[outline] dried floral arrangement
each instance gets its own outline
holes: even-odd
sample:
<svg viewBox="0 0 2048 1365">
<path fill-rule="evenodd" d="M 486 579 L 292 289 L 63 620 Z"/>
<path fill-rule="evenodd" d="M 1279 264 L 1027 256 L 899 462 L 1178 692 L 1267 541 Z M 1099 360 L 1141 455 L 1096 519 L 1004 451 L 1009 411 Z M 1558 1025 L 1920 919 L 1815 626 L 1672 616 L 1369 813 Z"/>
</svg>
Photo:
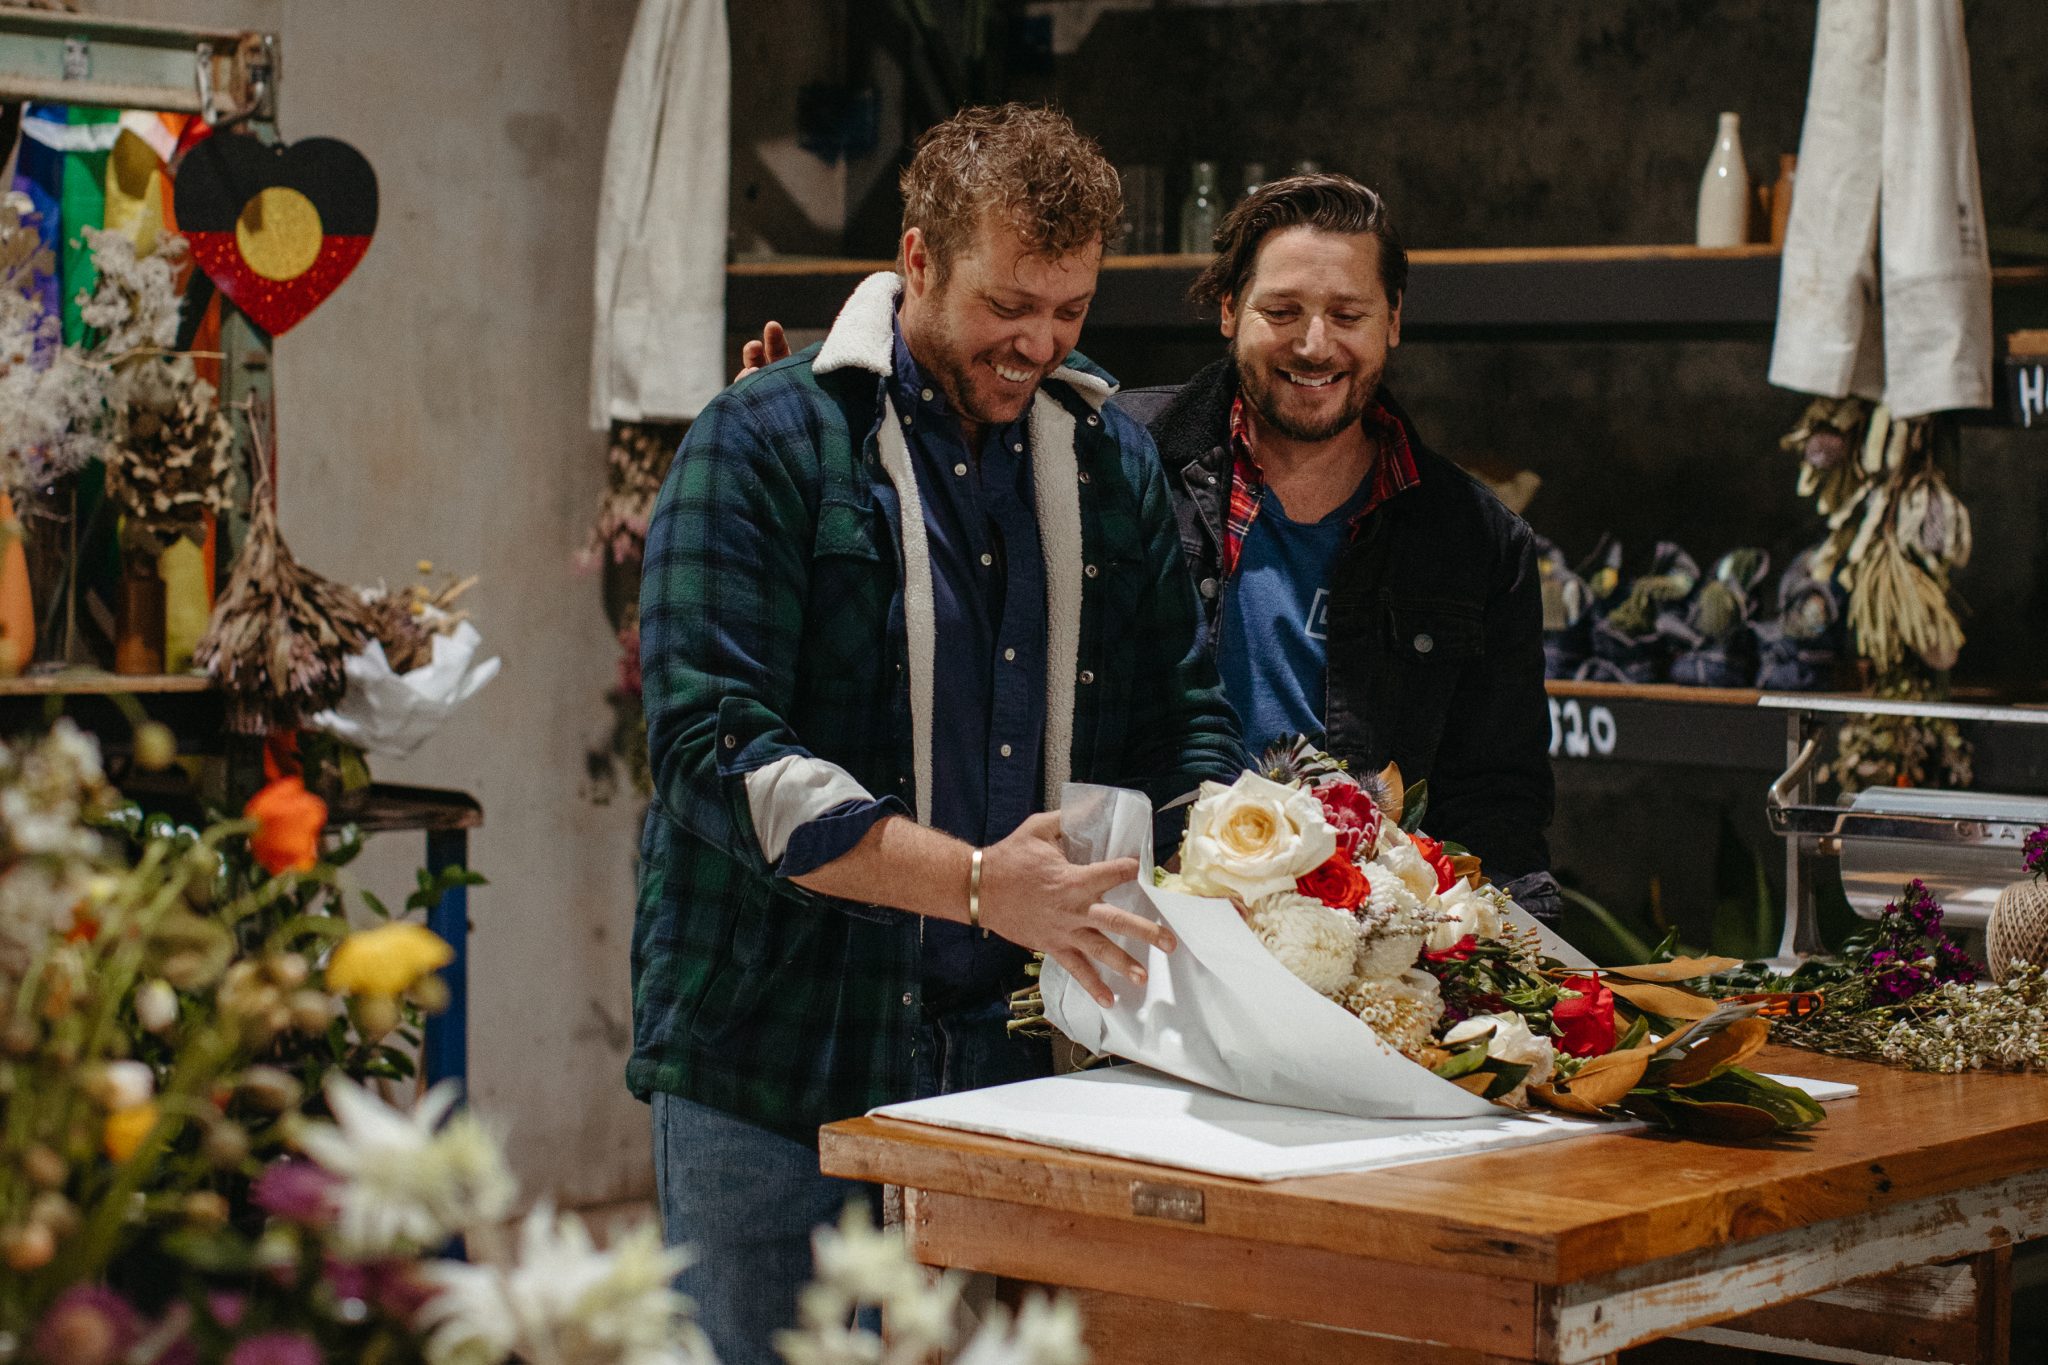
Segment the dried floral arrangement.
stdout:
<svg viewBox="0 0 2048 1365">
<path fill-rule="evenodd" d="M 1954 460 L 1955 427 L 1933 416 L 1896 420 L 1885 406 L 1850 397 L 1816 399 L 1779 445 L 1801 459 L 1797 488 L 1827 518 L 1828 536 L 1811 556 L 1814 576 L 1833 579 L 1848 593 L 1848 620 L 1858 652 L 1873 668 L 1877 695 L 1891 699 L 1941 699 L 1965 637 L 1952 596 L 1951 575 L 1970 561 L 1972 538 L 1970 513 L 1949 486 L 1942 467 Z M 1890 716 L 1860 716 L 1839 727 L 1837 756 L 1824 773 L 1848 792 L 1879 785 L 1970 785 L 1971 750 L 1953 721 Z"/>
<path fill-rule="evenodd" d="M 384 585 L 356 588 L 371 636 L 380 643 L 392 669 L 400 675 L 427 664 L 431 659 L 434 637 L 449 634 L 470 614 L 456 603 L 480 581 L 476 575 L 461 578 L 446 578 L 438 584 L 415 583 L 395 592 Z M 416 569 L 423 576 L 432 574 L 434 567 L 431 560 L 420 560 Z"/>
<path fill-rule="evenodd" d="M 268 464 L 270 410 L 252 405 L 250 412 L 252 508 L 249 531 L 193 658 L 228 695 L 227 725 L 237 733 L 259 733 L 295 726 L 304 715 L 336 705 L 346 690 L 345 662 L 372 634 L 369 615 L 353 590 L 305 568 L 293 557 L 279 530 Z"/>
<path fill-rule="evenodd" d="M 688 427 L 682 422 L 613 423 L 607 453 L 607 487 L 588 541 L 576 560 L 581 569 L 605 573 L 605 606 L 619 647 L 614 685 L 604 694 L 612 725 L 602 744 L 587 750 L 585 790 L 598 805 L 609 802 L 623 786 L 643 799 L 652 794 L 652 780 L 647 758 L 646 722 L 640 691 L 638 604 L 633 600 L 648 523 L 657 494 Z"/>
<path fill-rule="evenodd" d="M 1883 912 L 1877 922 L 1851 939 L 1840 958 L 1814 958 L 1783 976 L 1755 967 L 1725 980 L 1728 991 L 1819 992 L 1825 1003 L 1818 1012 L 1778 1023 L 1779 1040 L 1812 1050 L 1940 1072 L 1986 1069 L 2035 1069 L 2048 1067 L 2048 981 L 2037 964 L 2014 963 L 2002 984 L 1983 981 L 1970 957 L 1944 932 L 1944 910 L 1924 884 L 1915 879 Z"/>
</svg>

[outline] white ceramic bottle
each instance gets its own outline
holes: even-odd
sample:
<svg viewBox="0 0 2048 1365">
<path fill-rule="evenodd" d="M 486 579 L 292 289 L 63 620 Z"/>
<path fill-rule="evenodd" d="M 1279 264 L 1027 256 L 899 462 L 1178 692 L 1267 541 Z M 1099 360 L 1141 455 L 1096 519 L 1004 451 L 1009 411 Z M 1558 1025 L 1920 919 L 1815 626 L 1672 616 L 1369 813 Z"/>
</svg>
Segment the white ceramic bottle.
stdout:
<svg viewBox="0 0 2048 1365">
<path fill-rule="evenodd" d="M 1752 192 L 1740 140 L 1738 113 L 1724 112 L 1719 115 L 1719 126 L 1714 147 L 1700 184 L 1695 240 L 1700 247 L 1726 247 L 1742 245 L 1746 240 Z"/>
</svg>

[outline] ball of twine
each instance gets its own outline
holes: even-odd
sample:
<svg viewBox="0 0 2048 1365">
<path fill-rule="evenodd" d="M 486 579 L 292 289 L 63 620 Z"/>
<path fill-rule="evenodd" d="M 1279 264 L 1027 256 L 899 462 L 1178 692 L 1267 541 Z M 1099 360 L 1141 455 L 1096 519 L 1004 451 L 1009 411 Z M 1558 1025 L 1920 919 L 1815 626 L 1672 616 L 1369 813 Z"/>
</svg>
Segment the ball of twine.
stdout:
<svg viewBox="0 0 2048 1365">
<path fill-rule="evenodd" d="M 1987 926 L 1986 957 L 1993 979 L 2003 985 L 2013 962 L 2048 964 L 2048 881 L 2035 879 L 2008 885 L 2000 894 Z"/>
</svg>

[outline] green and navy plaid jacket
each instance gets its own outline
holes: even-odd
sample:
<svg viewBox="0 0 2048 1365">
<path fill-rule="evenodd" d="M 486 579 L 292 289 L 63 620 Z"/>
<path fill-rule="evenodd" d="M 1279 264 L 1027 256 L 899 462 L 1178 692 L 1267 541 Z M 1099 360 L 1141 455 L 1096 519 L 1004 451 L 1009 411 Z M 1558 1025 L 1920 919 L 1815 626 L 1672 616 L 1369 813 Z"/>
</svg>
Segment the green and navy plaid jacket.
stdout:
<svg viewBox="0 0 2048 1365">
<path fill-rule="evenodd" d="M 881 274 L 861 285 L 824 343 L 749 377 L 715 399 L 694 423 L 662 488 L 649 528 L 640 600 L 643 683 L 655 793 L 642 836 L 632 956 L 634 1043 L 626 1080 L 637 1097 L 664 1090 L 809 1142 L 821 1124 L 915 1096 L 913 1047 L 922 991 L 918 916 L 817 896 L 778 876 L 757 833 L 746 777 L 793 755 L 834 765 L 868 793 L 921 809 L 920 774 L 927 773 L 932 676 L 929 575 L 923 557 L 921 513 L 886 395 L 896 278 Z M 1067 779 L 1141 788 L 1161 805 L 1209 778 L 1232 781 L 1245 760 L 1213 666 L 1195 646 L 1200 621 L 1154 443 L 1137 422 L 1103 404 L 1114 382 L 1076 353 L 1042 389 L 1029 418 L 1050 598 L 1046 786 L 1054 798 Z"/>
</svg>

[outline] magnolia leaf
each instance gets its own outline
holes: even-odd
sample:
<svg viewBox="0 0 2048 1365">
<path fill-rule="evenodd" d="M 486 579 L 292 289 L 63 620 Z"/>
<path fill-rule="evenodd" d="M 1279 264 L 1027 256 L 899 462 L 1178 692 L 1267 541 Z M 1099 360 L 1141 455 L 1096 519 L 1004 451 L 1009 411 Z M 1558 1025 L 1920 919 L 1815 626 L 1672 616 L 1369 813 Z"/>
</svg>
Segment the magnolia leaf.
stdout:
<svg viewBox="0 0 2048 1365">
<path fill-rule="evenodd" d="M 1590 1059 L 1567 1081 L 1531 1090 L 1569 1097 L 1574 1103 L 1558 1103 L 1557 1107 L 1574 1112 L 1594 1112 L 1619 1103 L 1641 1080 L 1654 1052 L 1650 1047 L 1641 1047 L 1622 1051 L 1610 1052 Z"/>
<path fill-rule="evenodd" d="M 1474 1075 L 1489 1077 L 1492 1083 L 1482 1092 L 1482 1098 L 1497 1099 L 1505 1097 L 1525 1080 L 1531 1068 L 1530 1064 L 1505 1062 L 1497 1059 L 1485 1070 Z"/>
<path fill-rule="evenodd" d="M 1613 1051 L 1618 1052 L 1631 1050 L 1641 1045 L 1648 1033 L 1649 1024 L 1647 1015 L 1638 1014 L 1615 1044 Z"/>
<path fill-rule="evenodd" d="M 1603 971 L 1640 981 L 1666 983 L 1682 981 L 1715 974 L 1742 966 L 1741 959 L 1730 957 L 1677 957 L 1668 961 L 1607 968 Z"/>
<path fill-rule="evenodd" d="M 1689 992 L 1666 986 L 1609 979 L 1605 984 L 1619 997 L 1643 1010 L 1668 1018 L 1687 1020 L 1705 1019 L 1716 1011 L 1716 1002 Z"/>
<path fill-rule="evenodd" d="M 1452 870 L 1456 877 L 1469 880 L 1476 886 L 1483 882 L 1481 859 L 1477 856 L 1459 853 L 1450 855 Z"/>
<path fill-rule="evenodd" d="M 1803 1129 L 1821 1121 L 1825 1115 L 1820 1103 L 1806 1092 L 1738 1066 L 1731 1066 L 1709 1081 L 1687 1090 L 1686 1097 L 1699 1101 L 1722 1101 L 1746 1104 L 1769 1111 L 1777 1117 L 1782 1128 L 1789 1130 Z"/>
<path fill-rule="evenodd" d="M 1389 762 L 1377 775 L 1370 787 L 1376 803 L 1384 813 L 1392 815 L 1399 821 L 1406 808 L 1406 787 L 1398 764 Z"/>
<path fill-rule="evenodd" d="M 1727 1067 L 1738 1064 L 1756 1053 L 1768 1042 L 1769 1026 L 1764 1020 L 1751 1018 L 1734 1021 L 1688 1049 L 1683 1056 L 1667 1063 L 1660 1063 L 1660 1070 L 1653 1080 L 1654 1084 L 1681 1087 L 1697 1085 L 1712 1078 Z"/>
<path fill-rule="evenodd" d="M 1780 1130 L 1777 1116 L 1755 1105 L 1725 1101 L 1697 1102 L 1673 1092 L 1657 1091 L 1651 1107 L 1657 1118 L 1674 1131 L 1695 1136 L 1735 1140 L 1748 1140 L 1768 1136 Z"/>
<path fill-rule="evenodd" d="M 1494 1078 L 1491 1074 L 1480 1072 L 1450 1078 L 1450 1083 L 1478 1097 L 1485 1098 Z"/>
<path fill-rule="evenodd" d="M 1452 1052 L 1449 1057 L 1432 1068 L 1433 1073 L 1444 1079 L 1455 1079 L 1476 1072 L 1488 1059 L 1487 1042 L 1492 1035 L 1491 1030 L 1467 1042 L 1470 1044 Z"/>
<path fill-rule="evenodd" d="M 1546 1106 L 1564 1112 L 1595 1117 L 1601 1116 L 1604 1112 L 1601 1105 L 1575 1091 L 1568 1090 L 1546 1083 L 1531 1086 L 1528 1092 L 1533 1099 Z"/>
<path fill-rule="evenodd" d="M 1419 830 L 1426 815 L 1429 802 L 1428 783 L 1426 778 L 1413 783 L 1406 788 L 1399 825 L 1404 832 L 1412 834 Z"/>
</svg>

